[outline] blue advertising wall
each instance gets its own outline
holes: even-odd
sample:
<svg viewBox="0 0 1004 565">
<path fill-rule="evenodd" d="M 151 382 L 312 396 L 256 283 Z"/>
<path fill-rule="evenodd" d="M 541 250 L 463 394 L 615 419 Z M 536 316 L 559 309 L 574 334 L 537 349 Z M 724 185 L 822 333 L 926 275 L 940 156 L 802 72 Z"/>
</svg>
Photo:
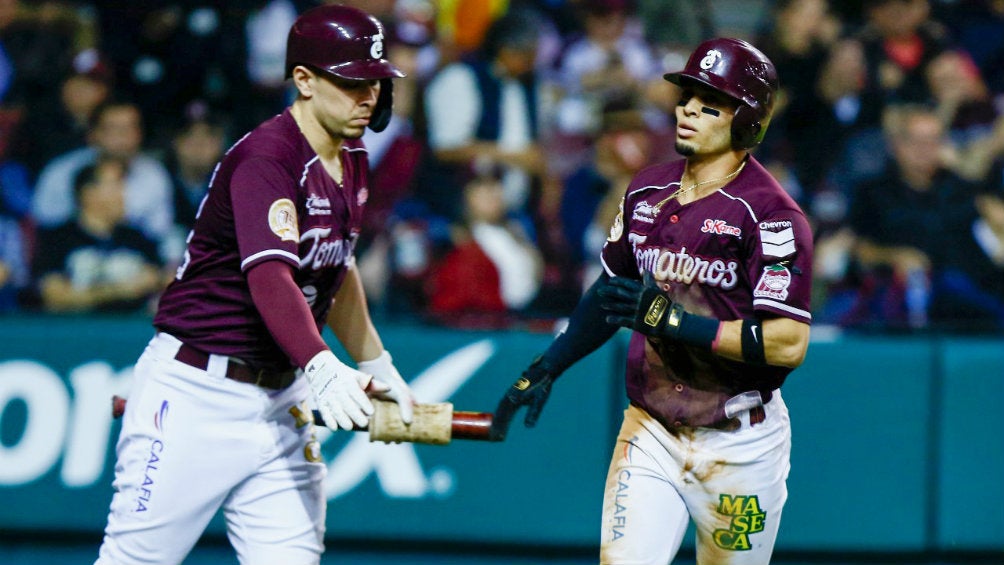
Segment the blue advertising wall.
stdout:
<svg viewBox="0 0 1004 565">
<path fill-rule="evenodd" d="M 806 363 L 790 376 L 783 392 L 793 422 L 793 448 L 788 500 L 777 545 L 778 551 L 1004 551 L 1004 414 L 1004 339 L 846 337 L 812 343 Z M 323 451 L 329 464 L 327 528 L 331 539 L 351 538 L 591 547 L 597 544 L 602 490 L 609 454 L 625 402 L 620 371 L 626 345 L 626 332 L 572 368 L 558 383 L 537 428 L 530 431 L 516 424 L 504 444 L 454 440 L 449 446 L 370 443 L 365 433 L 323 433 Z M 0 317 L 0 531 L 101 532 L 110 498 L 117 422 L 110 417 L 110 396 L 128 393 L 132 366 L 152 332 L 147 320 L 95 318 Z M 551 338 L 539 333 L 459 331 L 417 326 L 380 324 L 382 338 L 422 402 L 452 401 L 456 410 L 492 411 L 501 393 Z M 211 532 L 222 532 L 221 521 L 213 522 Z"/>
</svg>

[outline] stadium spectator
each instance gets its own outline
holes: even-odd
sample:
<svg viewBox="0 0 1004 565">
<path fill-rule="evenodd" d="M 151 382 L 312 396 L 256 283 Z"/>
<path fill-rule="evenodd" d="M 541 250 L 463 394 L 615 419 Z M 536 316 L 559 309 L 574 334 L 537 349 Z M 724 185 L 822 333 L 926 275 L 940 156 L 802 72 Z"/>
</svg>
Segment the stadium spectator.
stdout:
<svg viewBox="0 0 1004 565">
<path fill-rule="evenodd" d="M 93 113 L 89 122 L 88 145 L 63 154 L 50 161 L 41 172 L 36 186 L 31 213 L 39 226 L 52 227 L 69 219 L 74 211 L 73 178 L 80 169 L 95 162 L 101 157 L 110 157 L 127 162 L 126 201 L 126 217 L 129 222 L 159 243 L 168 235 L 173 224 L 174 208 L 172 203 L 170 174 L 159 160 L 142 152 L 143 132 L 142 117 L 138 106 L 130 102 L 110 100 L 98 107 Z"/>
<path fill-rule="evenodd" d="M 939 114 L 948 131 L 954 150 L 947 165 L 960 175 L 974 182 L 982 182 L 986 179 L 993 161 L 1004 152 L 1004 115 L 997 110 L 988 88 L 973 60 L 963 50 L 949 51 L 929 66 L 927 79 Z"/>
<path fill-rule="evenodd" d="M 934 4 L 935 9 L 933 13 L 938 20 L 944 23 L 959 46 L 972 60 L 986 81 L 993 96 L 1000 102 L 1004 102 L 1004 73 L 1000 72 L 1004 67 L 1004 3 L 999 0 L 943 0 Z"/>
<path fill-rule="evenodd" d="M 281 111 L 291 99 L 292 94 L 285 81 L 284 61 L 287 32 L 302 8 L 310 7 L 291 0 L 255 0 L 253 9 L 244 23 L 245 70 L 251 96 L 238 101 L 241 115 L 235 116 L 240 124 L 247 124 L 238 131 L 243 131 Z"/>
<path fill-rule="evenodd" d="M 48 312 L 141 312 L 166 284 L 156 244 L 139 231 L 125 224 L 126 164 L 116 159 L 101 159 L 80 169 L 73 179 L 73 198 L 76 202 L 77 211 L 73 218 L 57 227 L 39 230 L 33 265 L 33 275 L 41 307 Z"/>
<path fill-rule="evenodd" d="M 617 211 L 620 200 L 631 178 L 646 165 L 652 164 L 655 153 L 654 137 L 636 104 L 630 99 L 608 101 L 601 114 L 601 131 L 593 146 L 590 157 L 582 166 L 564 179 L 562 194 L 560 221 L 574 262 L 583 272 L 576 274 L 584 281 L 593 281 L 599 274 L 599 255 Z"/>
<path fill-rule="evenodd" d="M 194 225 L 197 212 L 208 189 L 212 174 L 225 149 L 225 125 L 213 115 L 205 103 L 194 102 L 186 109 L 183 121 L 174 133 L 170 152 L 165 162 L 171 177 L 174 211 L 174 226 L 161 247 L 164 259 L 170 264 L 180 263 L 186 243 L 187 234 Z"/>
<path fill-rule="evenodd" d="M 947 145 L 946 131 L 936 111 L 928 106 L 896 105 L 887 109 L 885 130 L 890 144 L 892 157 L 881 176 L 858 184 L 852 198 L 848 223 L 853 235 L 846 232 L 831 237 L 843 237 L 852 286 L 830 297 L 817 319 L 854 327 L 890 330 L 970 327 L 982 324 L 992 324 L 1003 310 L 1004 302 L 993 296 L 993 289 L 980 287 L 992 262 L 974 239 L 973 230 L 979 218 L 976 202 L 977 187 L 947 169 L 940 158 Z M 817 261 L 834 261 L 817 253 Z M 827 251 L 839 253 L 839 248 Z"/>
<path fill-rule="evenodd" d="M 59 86 L 59 101 L 55 108 L 38 107 L 39 111 L 28 112 L 21 130 L 20 159 L 37 175 L 45 164 L 59 155 L 86 145 L 89 120 L 95 110 L 112 96 L 114 85 L 114 79 L 111 68 L 96 50 L 88 49 L 81 52 L 74 58 L 72 70 Z"/>
<path fill-rule="evenodd" d="M 528 236 L 522 225 L 507 214 L 501 177 L 489 171 L 476 174 L 463 188 L 463 220 L 454 224 L 451 231 L 452 249 L 432 268 L 427 285 L 429 312 L 435 319 L 450 325 L 496 325 L 505 322 L 529 306 L 539 291 L 543 273 L 543 256 Z"/>
<path fill-rule="evenodd" d="M 611 100 L 634 98 L 642 105 L 652 84 L 661 85 L 666 83 L 661 76 L 661 69 L 652 49 L 641 34 L 630 0 L 583 0 L 579 4 L 584 34 L 570 42 L 562 56 L 559 69 L 561 93 L 557 117 L 557 127 L 564 134 L 594 134 L 599 131 L 602 107 Z M 668 122 L 664 113 L 643 105 L 653 127 L 662 127 Z M 669 88 L 662 88 L 662 93 L 669 93 Z"/>
<path fill-rule="evenodd" d="M 464 177 L 476 162 L 480 166 L 502 165 L 506 171 L 504 179 L 506 205 L 509 211 L 527 213 L 533 187 L 544 171 L 545 160 L 539 145 L 542 108 L 536 62 L 540 23 L 536 13 L 524 10 L 512 10 L 503 17 L 495 21 L 488 30 L 484 44 L 475 57 L 447 65 L 429 83 L 424 93 L 424 105 L 429 143 L 433 153 L 429 170 L 422 179 L 420 197 L 435 211 L 450 219 L 458 219 L 461 213 L 460 198 Z"/>
<path fill-rule="evenodd" d="M 221 3 L 168 1 L 123 3 L 115 0 L 92 0 L 100 32 L 100 47 L 109 59 L 116 77 L 117 96 L 136 101 L 147 122 L 147 146 L 163 150 L 169 149 L 176 120 L 186 106 L 196 100 L 206 101 L 214 111 L 228 113 L 237 118 L 247 118 L 247 124 L 255 123 L 250 109 L 261 94 L 250 89 L 246 26 L 260 0 Z M 284 44 L 285 32 L 263 36 L 260 40 Z M 282 51 L 278 55 L 278 81 L 282 81 Z"/>
<path fill-rule="evenodd" d="M 841 127 L 834 132 L 845 140 L 838 147 L 838 156 L 827 180 L 846 195 L 857 182 L 881 172 L 884 166 L 884 140 L 881 123 L 885 108 L 890 104 L 931 103 L 932 95 L 927 78 L 929 66 L 952 48 L 952 42 L 943 25 L 931 18 L 929 0 L 876 0 L 866 2 L 863 9 L 864 25 L 845 40 L 836 44 L 821 89 L 830 103 Z"/>
<path fill-rule="evenodd" d="M 700 0 L 634 0 L 637 5 L 638 18 L 642 27 L 644 37 L 652 44 L 656 51 L 657 56 L 666 57 L 682 58 L 682 60 L 667 61 L 662 65 L 665 70 L 674 70 L 682 67 L 690 50 L 704 39 L 717 35 L 714 22 L 716 13 L 720 8 L 715 4 Z"/>
<path fill-rule="evenodd" d="M 789 168 L 801 190 L 788 190 L 795 195 L 804 191 L 804 201 L 808 201 L 815 190 L 821 183 L 835 153 L 834 133 L 839 131 L 837 120 L 817 88 L 831 49 L 841 30 L 841 23 L 830 14 L 827 0 L 779 0 L 773 4 L 768 22 L 759 32 L 755 44 L 774 62 L 780 76 L 784 78 L 765 141 L 758 149 L 758 158 L 769 163 L 778 162 Z"/>
</svg>

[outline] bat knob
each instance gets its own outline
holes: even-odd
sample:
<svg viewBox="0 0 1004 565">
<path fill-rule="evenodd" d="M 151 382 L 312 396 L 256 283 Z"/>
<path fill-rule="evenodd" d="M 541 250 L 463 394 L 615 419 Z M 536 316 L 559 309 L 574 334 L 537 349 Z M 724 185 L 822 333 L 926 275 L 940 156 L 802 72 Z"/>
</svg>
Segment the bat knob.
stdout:
<svg viewBox="0 0 1004 565">
<path fill-rule="evenodd" d="M 122 417 L 125 411 L 126 399 L 122 397 L 116 395 L 112 397 L 112 414 L 113 418 L 117 419 Z"/>
</svg>

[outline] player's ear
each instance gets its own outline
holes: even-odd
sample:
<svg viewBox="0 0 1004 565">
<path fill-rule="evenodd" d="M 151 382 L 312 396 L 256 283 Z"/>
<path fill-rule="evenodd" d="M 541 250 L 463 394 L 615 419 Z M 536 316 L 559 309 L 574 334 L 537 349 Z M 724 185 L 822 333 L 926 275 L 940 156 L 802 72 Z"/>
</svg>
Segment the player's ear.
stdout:
<svg viewBox="0 0 1004 565">
<path fill-rule="evenodd" d="M 308 98 L 312 97 L 314 88 L 314 82 L 318 76 L 312 70 L 305 66 L 301 65 L 296 65 L 291 72 L 293 83 L 302 98 Z"/>
</svg>

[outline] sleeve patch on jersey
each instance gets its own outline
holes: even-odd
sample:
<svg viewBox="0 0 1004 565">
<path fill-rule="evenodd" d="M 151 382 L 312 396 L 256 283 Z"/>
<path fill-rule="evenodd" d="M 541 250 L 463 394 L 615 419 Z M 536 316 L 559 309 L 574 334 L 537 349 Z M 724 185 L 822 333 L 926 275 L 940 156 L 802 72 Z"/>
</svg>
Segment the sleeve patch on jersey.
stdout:
<svg viewBox="0 0 1004 565">
<path fill-rule="evenodd" d="M 776 300 L 783 301 L 788 297 L 788 288 L 791 282 L 791 272 L 785 267 L 781 265 L 770 265 L 764 267 L 762 275 L 753 292 L 754 298 L 771 298 Z"/>
<path fill-rule="evenodd" d="M 269 209 L 268 216 L 269 228 L 283 241 L 288 241 L 299 242 L 298 223 L 296 209 L 294 203 L 289 199 L 283 199 L 274 201 Z"/>
<path fill-rule="evenodd" d="M 623 220 L 624 198 L 622 198 L 620 202 L 617 216 L 615 218 L 611 227 L 607 241 L 611 242 L 615 242 L 622 238 L 624 226 Z"/>
<path fill-rule="evenodd" d="M 760 229 L 760 236 L 763 254 L 767 256 L 778 257 L 785 257 L 795 253 L 796 249 L 794 232 L 793 228 L 790 227 L 778 232 L 776 232 Z"/>
</svg>

